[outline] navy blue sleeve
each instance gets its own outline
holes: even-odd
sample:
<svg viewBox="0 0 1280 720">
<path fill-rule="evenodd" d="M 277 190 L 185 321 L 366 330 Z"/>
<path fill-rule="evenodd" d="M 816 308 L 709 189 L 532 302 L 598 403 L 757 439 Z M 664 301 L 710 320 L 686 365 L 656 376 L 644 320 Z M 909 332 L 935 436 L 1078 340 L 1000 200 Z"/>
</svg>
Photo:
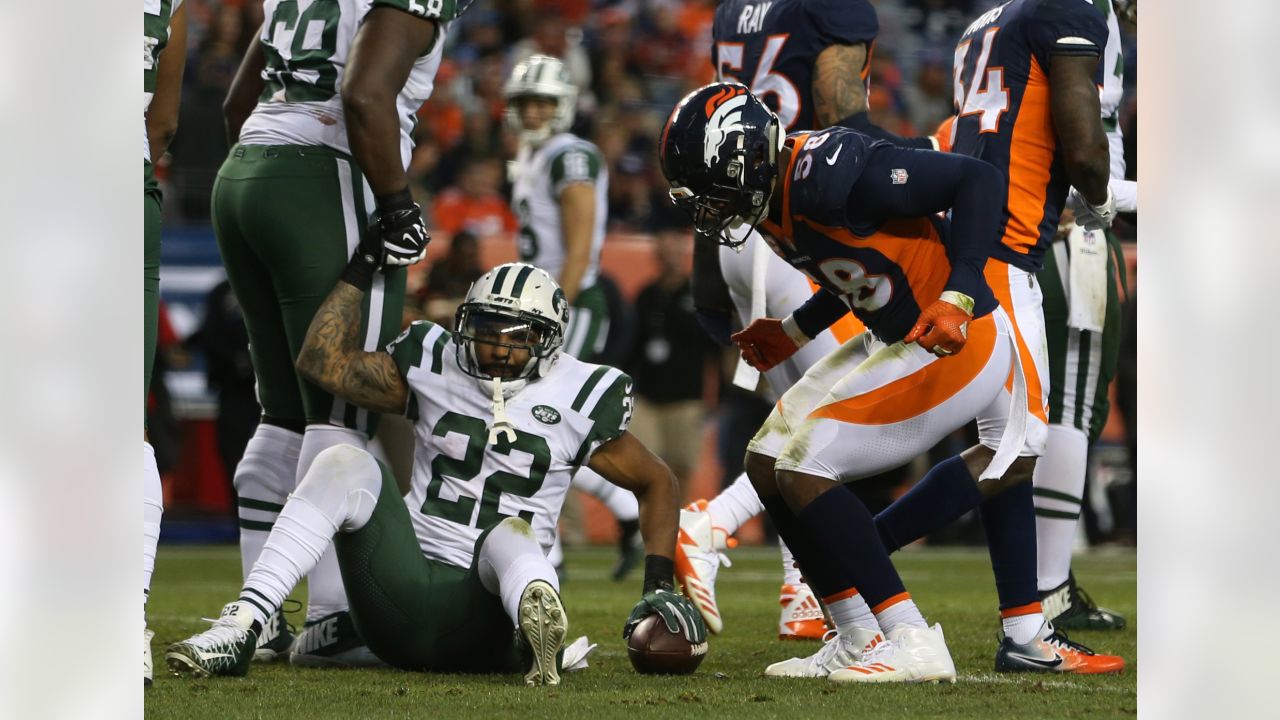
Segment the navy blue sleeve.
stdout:
<svg viewBox="0 0 1280 720">
<path fill-rule="evenodd" d="M 837 122 L 836 125 L 854 130 L 877 139 L 886 141 L 899 147 L 922 149 L 929 150 L 934 149 L 930 138 L 926 136 L 907 138 L 896 134 L 872 123 L 868 112 L 864 110 L 849 116 Z"/>
<path fill-rule="evenodd" d="M 1028 19 L 1028 39 L 1032 53 L 1047 72 L 1054 55 L 1099 56 L 1104 52 L 1108 37 L 1108 27 L 1100 11 L 1088 0 L 1042 0 Z"/>
<path fill-rule="evenodd" d="M 805 5 L 806 12 L 813 28 L 826 45 L 838 44 L 849 45 L 860 43 L 870 44 L 878 35 L 878 19 L 874 8 L 868 0 L 806 0 Z"/>
<path fill-rule="evenodd" d="M 809 338 L 813 338 L 834 324 L 851 310 L 840 297 L 824 289 L 819 289 L 813 296 L 793 312 L 792 316 L 800 330 Z"/>
<path fill-rule="evenodd" d="M 946 251 L 952 270 L 944 289 L 959 291 L 978 301 L 991 292 L 982 274 L 987 260 L 999 243 L 1002 206 L 1001 175 L 995 167 L 984 161 L 957 154 L 905 149 L 882 145 L 873 150 L 859 179 L 852 188 L 846 210 L 849 222 L 856 227 L 879 223 L 892 218 L 920 217 L 950 210 L 950 232 L 946 238 Z"/>
</svg>

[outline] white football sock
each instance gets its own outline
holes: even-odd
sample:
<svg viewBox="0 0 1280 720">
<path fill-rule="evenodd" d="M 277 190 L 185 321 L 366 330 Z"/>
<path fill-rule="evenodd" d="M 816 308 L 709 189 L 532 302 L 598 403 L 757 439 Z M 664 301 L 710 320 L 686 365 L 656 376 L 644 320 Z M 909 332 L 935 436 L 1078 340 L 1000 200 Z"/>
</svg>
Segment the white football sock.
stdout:
<svg viewBox="0 0 1280 720">
<path fill-rule="evenodd" d="M 349 608 L 337 560 L 336 552 L 331 546 L 308 574 L 308 604 L 305 615 L 305 621 L 310 622 Z M 300 482 L 319 453 L 331 447 L 341 444 L 346 444 L 362 449 L 366 448 L 369 440 L 364 433 L 343 427 L 324 424 L 307 425 L 303 438 L 296 476 Z"/>
<path fill-rule="evenodd" d="M 143 608 L 145 625 L 145 612 L 151 579 L 153 574 L 163 508 L 163 489 L 157 466 L 153 447 L 144 440 L 143 469 Z"/>
<path fill-rule="evenodd" d="M 887 634 L 899 625 L 904 624 L 924 628 L 929 626 L 912 599 L 904 592 L 902 598 L 878 611 L 874 611 L 874 615 L 883 631 Z"/>
<path fill-rule="evenodd" d="M 500 596 L 504 609 L 513 622 L 518 627 L 520 598 L 529 583 L 538 580 L 545 581 L 559 592 L 558 580 L 553 565 L 543 553 L 528 523 L 517 518 L 507 518 L 496 525 L 488 534 L 477 555 L 477 566 L 480 580 L 488 591 Z"/>
<path fill-rule="evenodd" d="M 551 547 L 547 550 L 546 554 L 548 562 L 554 567 L 561 565 L 564 561 L 564 555 L 560 532 L 557 528 Z"/>
<path fill-rule="evenodd" d="M 1033 477 L 1033 488 L 1036 517 L 1038 589 L 1043 592 L 1054 589 L 1066 582 L 1071 565 L 1072 550 L 1075 540 L 1086 476 L 1088 451 L 1088 439 L 1084 432 L 1073 427 L 1055 424 L 1049 426 L 1045 453 L 1037 461 Z"/>
<path fill-rule="evenodd" d="M 789 548 L 783 540 L 779 538 L 778 543 L 781 554 L 783 573 L 783 584 L 795 586 L 802 584 L 802 575 Z"/>
<path fill-rule="evenodd" d="M 302 435 L 274 425 L 260 423 L 246 446 L 244 454 L 235 471 L 233 482 L 237 496 L 237 509 L 240 531 L 240 545 L 242 565 L 242 578 L 247 578 L 261 552 L 273 524 L 284 505 L 289 493 L 296 485 L 297 464 L 302 442 Z"/>
<path fill-rule="evenodd" d="M 602 502 L 618 521 L 638 520 L 639 516 L 639 504 L 633 493 L 611 483 L 589 468 L 583 466 L 572 477 L 572 487 L 588 493 Z"/>
<path fill-rule="evenodd" d="M 1017 644 L 1026 644 L 1034 638 L 1044 623 L 1044 615 L 1040 612 L 1034 612 L 1008 617 L 1002 617 L 1001 623 L 1004 634 Z"/>
<path fill-rule="evenodd" d="M 856 628 L 869 629 L 879 629 L 879 622 L 861 595 L 855 591 L 852 595 L 826 603 L 827 609 L 840 632 L 849 632 Z"/>
<path fill-rule="evenodd" d="M 333 536 L 339 532 L 355 532 L 369 522 L 382 487 L 381 469 L 371 455 L 364 450 L 352 447 L 333 447 L 315 458 L 311 470 L 292 494 L 279 515 L 258 560 L 246 580 L 241 598 L 255 605 L 255 619 L 264 624 L 289 594 L 303 575 L 313 570 L 327 552 L 331 552 Z"/>
<path fill-rule="evenodd" d="M 711 514 L 712 526 L 723 528 L 728 535 L 733 535 L 743 524 L 765 510 L 756 491 L 744 472 L 733 483 L 708 503 L 707 511 Z"/>
</svg>

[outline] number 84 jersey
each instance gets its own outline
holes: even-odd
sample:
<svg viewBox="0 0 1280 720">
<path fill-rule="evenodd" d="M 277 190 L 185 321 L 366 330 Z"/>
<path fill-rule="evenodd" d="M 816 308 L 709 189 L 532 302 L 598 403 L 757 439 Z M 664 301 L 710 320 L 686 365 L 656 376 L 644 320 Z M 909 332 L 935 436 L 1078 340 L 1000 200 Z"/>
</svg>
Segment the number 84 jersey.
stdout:
<svg viewBox="0 0 1280 720">
<path fill-rule="evenodd" d="M 374 8 L 387 7 L 439 23 L 436 40 L 431 50 L 417 59 L 397 99 L 402 161 L 407 166 L 414 145 L 411 136 L 417 112 L 431 94 L 442 55 L 447 24 L 455 14 L 456 0 L 266 0 L 263 10 L 265 18 L 258 39 L 266 59 L 262 77 L 265 83 L 257 105 L 243 126 L 239 141 L 246 144 L 323 146 L 351 154 L 339 91 L 351 47 L 364 16 Z"/>
<path fill-rule="evenodd" d="M 491 383 L 464 374 L 457 362 L 458 347 L 448 330 L 428 322 L 416 322 L 387 347 L 411 388 L 406 414 L 415 424 L 415 451 L 410 493 L 404 498 L 424 555 L 460 567 L 470 567 L 479 535 L 506 517 L 520 517 L 530 523 L 544 552 L 550 548 L 572 475 L 602 445 L 622 435 L 628 427 L 633 407 L 632 380 L 618 369 L 585 363 L 562 353 L 548 374 L 505 399 L 505 410 L 516 437 L 489 443 L 489 429 L 493 419 Z"/>
</svg>

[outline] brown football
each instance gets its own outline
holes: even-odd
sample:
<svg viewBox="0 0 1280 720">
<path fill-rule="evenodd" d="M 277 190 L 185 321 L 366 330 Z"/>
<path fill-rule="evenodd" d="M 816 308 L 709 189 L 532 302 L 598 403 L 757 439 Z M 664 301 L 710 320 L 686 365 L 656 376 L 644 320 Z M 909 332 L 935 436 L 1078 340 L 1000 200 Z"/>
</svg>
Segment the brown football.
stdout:
<svg viewBox="0 0 1280 720">
<path fill-rule="evenodd" d="M 628 655 L 635 670 L 643 674 L 690 674 L 698 667 L 708 652 L 708 645 L 706 641 L 696 646 L 692 644 L 679 632 L 671 633 L 662 618 L 655 614 L 647 617 L 639 623 L 628 640 Z"/>
</svg>

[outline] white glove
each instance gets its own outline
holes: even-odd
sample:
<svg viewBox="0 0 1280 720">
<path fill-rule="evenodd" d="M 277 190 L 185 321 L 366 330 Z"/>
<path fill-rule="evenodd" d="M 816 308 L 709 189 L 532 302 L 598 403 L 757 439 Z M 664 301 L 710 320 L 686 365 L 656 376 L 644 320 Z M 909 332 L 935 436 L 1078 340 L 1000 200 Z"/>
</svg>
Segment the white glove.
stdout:
<svg viewBox="0 0 1280 720">
<path fill-rule="evenodd" d="M 1076 222 L 1086 230 L 1095 231 L 1106 229 L 1111 225 L 1117 215 L 1115 195 L 1108 184 L 1106 198 L 1102 204 L 1094 206 L 1075 188 L 1071 189 L 1068 204 L 1074 210 Z"/>
</svg>

